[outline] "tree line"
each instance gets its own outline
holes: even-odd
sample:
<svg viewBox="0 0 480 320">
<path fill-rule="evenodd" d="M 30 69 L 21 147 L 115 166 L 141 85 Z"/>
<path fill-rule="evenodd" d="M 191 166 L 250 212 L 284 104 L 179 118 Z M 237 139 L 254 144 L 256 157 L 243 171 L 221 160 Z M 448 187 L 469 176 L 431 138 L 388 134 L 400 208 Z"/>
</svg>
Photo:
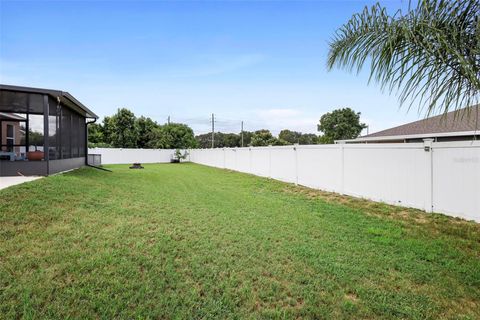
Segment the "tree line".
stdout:
<svg viewBox="0 0 480 320">
<path fill-rule="evenodd" d="M 104 118 L 102 123 L 96 123 L 88 125 L 88 137 L 89 147 L 137 148 L 156 148 L 160 149 L 193 148 L 197 146 L 193 131 L 190 127 L 185 124 L 177 123 L 170 123 L 161 125 L 150 118 L 142 116 L 136 117 L 133 112 L 125 108 L 117 109 L 116 114 Z"/>
<path fill-rule="evenodd" d="M 228 147 L 255 146 L 282 145 L 305 144 L 316 144 L 320 143 L 319 135 L 314 134 L 297 132 L 286 129 L 282 130 L 276 138 L 267 128 L 255 131 L 244 131 L 238 134 L 236 133 L 230 133 L 214 132 L 214 143 L 215 147 Z M 207 133 L 195 136 L 199 147 L 202 148 L 211 148 L 212 144 L 212 133 Z M 242 142 L 242 136 L 243 138 L 243 145 Z"/>
<path fill-rule="evenodd" d="M 150 118 L 142 116 L 138 117 L 131 111 L 125 108 L 120 108 L 115 115 L 105 117 L 102 123 L 89 124 L 88 135 L 89 147 L 140 148 L 178 149 L 191 148 L 212 148 L 212 134 L 208 133 L 195 136 L 193 131 L 187 124 L 175 123 L 159 124 Z M 349 108 L 343 108 L 324 114 L 320 119 L 316 129 L 322 134 L 304 133 L 287 129 L 281 130 L 277 138 L 269 130 L 265 129 L 254 131 L 244 131 L 240 133 L 230 133 L 214 132 L 214 147 L 268 146 L 273 145 L 277 146 L 298 144 L 305 145 L 334 143 L 335 140 L 352 139 L 358 137 L 366 125 L 360 122 L 360 114 Z"/>
</svg>

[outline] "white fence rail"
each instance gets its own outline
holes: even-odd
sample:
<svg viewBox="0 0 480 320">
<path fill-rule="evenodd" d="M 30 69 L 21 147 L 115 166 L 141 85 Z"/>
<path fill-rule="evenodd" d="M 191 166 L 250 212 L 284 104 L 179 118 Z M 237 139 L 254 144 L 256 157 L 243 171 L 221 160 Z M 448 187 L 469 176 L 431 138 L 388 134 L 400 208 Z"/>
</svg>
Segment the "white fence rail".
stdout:
<svg viewBox="0 0 480 320">
<path fill-rule="evenodd" d="M 427 141 L 423 143 L 395 144 L 347 144 L 303 146 L 267 147 L 209 149 L 196 149 L 190 151 L 190 161 L 210 166 L 229 169 L 298 184 L 313 188 L 325 190 L 403 206 L 422 209 L 428 212 L 438 212 L 480 222 L 480 142 L 452 142 L 434 143 Z"/>
</svg>

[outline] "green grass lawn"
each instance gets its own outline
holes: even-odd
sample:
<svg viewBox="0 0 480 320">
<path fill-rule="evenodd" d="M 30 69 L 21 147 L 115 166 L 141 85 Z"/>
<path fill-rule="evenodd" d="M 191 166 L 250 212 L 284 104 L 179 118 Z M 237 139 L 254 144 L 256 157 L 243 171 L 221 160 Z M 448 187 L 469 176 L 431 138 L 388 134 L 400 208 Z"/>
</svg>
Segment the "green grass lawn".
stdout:
<svg viewBox="0 0 480 320">
<path fill-rule="evenodd" d="M 191 164 L 145 165 L 145 170 L 129 170 L 127 165 L 110 166 L 112 173 L 91 169 L 83 169 L 39 180 L 0 191 L 0 318 L 74 318 L 235 319 L 253 318 L 358 319 L 480 319 L 480 225 L 474 223 L 322 192 L 243 174 Z"/>
</svg>

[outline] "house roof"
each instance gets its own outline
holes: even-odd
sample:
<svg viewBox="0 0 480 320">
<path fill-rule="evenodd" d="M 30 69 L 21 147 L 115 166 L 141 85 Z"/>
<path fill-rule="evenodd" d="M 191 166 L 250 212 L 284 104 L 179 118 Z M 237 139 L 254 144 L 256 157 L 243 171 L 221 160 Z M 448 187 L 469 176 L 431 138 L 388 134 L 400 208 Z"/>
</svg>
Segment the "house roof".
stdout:
<svg viewBox="0 0 480 320">
<path fill-rule="evenodd" d="M 389 137 L 394 138 L 436 136 L 447 136 L 464 135 L 468 133 L 476 132 L 480 133 L 480 105 L 476 105 L 469 108 L 466 108 L 440 115 L 413 122 L 381 131 L 360 137 L 359 139 L 366 140 L 374 140 L 374 138 L 384 138 Z"/>
<path fill-rule="evenodd" d="M 58 99 L 66 105 L 74 109 L 78 109 L 85 113 L 85 118 L 93 118 L 98 119 L 98 116 L 87 107 L 80 102 L 70 94 L 70 93 L 58 90 L 39 88 L 24 87 L 20 86 L 6 85 L 0 84 L 0 90 L 5 90 L 21 92 L 29 93 L 46 94 Z"/>
<path fill-rule="evenodd" d="M 22 121 L 26 120 L 25 118 L 19 115 L 12 113 L 8 113 L 0 112 L 0 119 L 4 119 L 16 121 Z"/>
</svg>

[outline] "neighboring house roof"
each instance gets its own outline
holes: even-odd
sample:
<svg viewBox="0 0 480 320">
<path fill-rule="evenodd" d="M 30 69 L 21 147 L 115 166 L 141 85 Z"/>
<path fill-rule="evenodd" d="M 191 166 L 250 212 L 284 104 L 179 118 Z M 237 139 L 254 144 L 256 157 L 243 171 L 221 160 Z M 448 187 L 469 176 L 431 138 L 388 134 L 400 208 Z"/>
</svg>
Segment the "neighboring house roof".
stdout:
<svg viewBox="0 0 480 320">
<path fill-rule="evenodd" d="M 480 105 L 476 105 L 471 107 L 449 112 L 448 113 L 432 117 L 402 125 L 360 137 L 356 139 L 342 141 L 346 142 L 352 142 L 390 140 L 443 137 L 454 136 L 463 136 L 480 135 Z"/>
<path fill-rule="evenodd" d="M 0 112 L 0 119 L 5 120 L 5 119 L 9 120 L 18 121 L 22 121 L 26 120 L 25 118 L 19 115 L 12 113 L 8 113 Z"/>
<path fill-rule="evenodd" d="M 50 89 L 36 88 L 18 86 L 6 85 L 0 84 L 0 90 L 5 90 L 21 92 L 30 93 L 46 94 L 59 99 L 63 103 L 68 106 L 74 109 L 78 108 L 85 113 L 85 118 L 93 118 L 98 119 L 98 116 L 87 107 L 80 102 L 69 93 L 63 91 Z"/>
</svg>

